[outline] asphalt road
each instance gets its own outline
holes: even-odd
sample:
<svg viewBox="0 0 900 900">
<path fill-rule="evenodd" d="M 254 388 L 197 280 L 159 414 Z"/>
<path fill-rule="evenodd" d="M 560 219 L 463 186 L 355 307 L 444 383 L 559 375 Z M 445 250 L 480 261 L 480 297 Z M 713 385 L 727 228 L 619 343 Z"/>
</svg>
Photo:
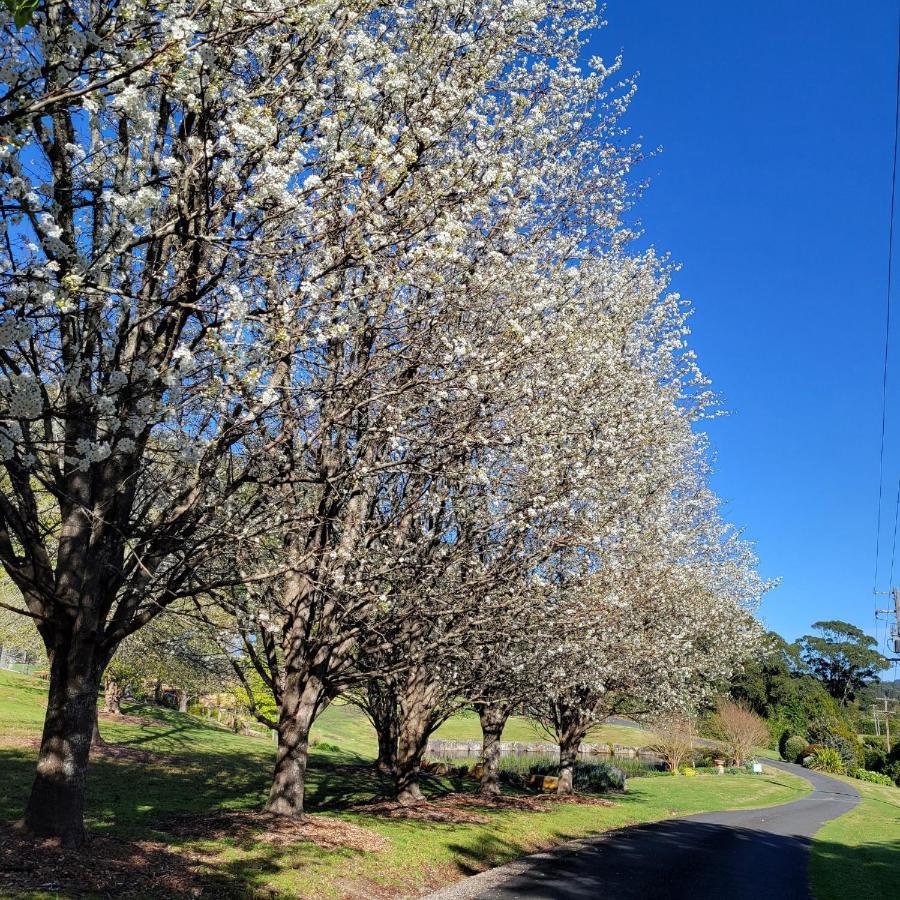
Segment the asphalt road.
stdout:
<svg viewBox="0 0 900 900">
<path fill-rule="evenodd" d="M 548 852 L 537 854 L 467 879 L 433 895 L 429 900 L 511 900 L 516 897 L 531 900 L 689 900 L 809 900 L 807 865 L 810 838 L 827 821 L 845 813 L 860 801 L 856 790 L 843 782 L 793 765 L 766 760 L 767 764 L 801 775 L 813 784 L 813 792 L 794 802 L 764 809 L 704 814 L 616 831 L 605 836 L 572 842 Z"/>
</svg>

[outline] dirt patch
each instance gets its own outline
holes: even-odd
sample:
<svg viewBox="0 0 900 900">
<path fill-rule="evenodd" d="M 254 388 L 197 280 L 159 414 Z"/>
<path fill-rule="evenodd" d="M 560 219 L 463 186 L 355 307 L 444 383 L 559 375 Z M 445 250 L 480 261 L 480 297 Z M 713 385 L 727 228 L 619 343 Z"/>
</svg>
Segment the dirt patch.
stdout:
<svg viewBox="0 0 900 900">
<path fill-rule="evenodd" d="M 296 820 L 257 811 L 235 811 L 187 818 L 183 817 L 160 827 L 180 837 L 219 840 L 227 837 L 241 844 L 264 842 L 274 846 L 287 846 L 303 842 L 312 843 L 323 849 L 349 849 L 364 852 L 379 852 L 387 847 L 387 840 L 370 830 L 336 818 L 312 815 Z"/>
<path fill-rule="evenodd" d="M 78 897 L 86 894 L 113 897 L 155 897 L 164 898 L 210 896 L 225 896 L 220 888 L 206 890 L 190 859 L 173 852 L 163 843 L 154 841 L 125 842 L 106 837 L 93 837 L 79 850 L 62 849 L 55 841 L 33 839 L 8 824 L 0 824 L 0 895 L 12 896 L 38 890 L 54 893 L 64 897 Z"/>
<path fill-rule="evenodd" d="M 477 810 L 511 810 L 535 812 L 548 811 L 554 804 L 570 804 L 609 807 L 616 805 L 611 801 L 601 797 L 576 795 L 561 797 L 554 794 L 519 795 L 504 795 L 494 798 L 485 798 L 473 793 L 452 793 L 414 806 L 405 806 L 395 801 L 379 801 L 351 806 L 351 812 L 393 819 L 461 824 L 487 824 L 491 819 Z"/>
<path fill-rule="evenodd" d="M 487 824 L 490 820 L 487 816 L 471 811 L 469 807 L 486 806 L 485 802 L 477 803 L 478 798 L 464 794 L 449 794 L 443 797 L 408 807 L 395 801 L 380 801 L 355 805 L 351 809 L 355 813 L 393 819 L 461 824 Z"/>
</svg>

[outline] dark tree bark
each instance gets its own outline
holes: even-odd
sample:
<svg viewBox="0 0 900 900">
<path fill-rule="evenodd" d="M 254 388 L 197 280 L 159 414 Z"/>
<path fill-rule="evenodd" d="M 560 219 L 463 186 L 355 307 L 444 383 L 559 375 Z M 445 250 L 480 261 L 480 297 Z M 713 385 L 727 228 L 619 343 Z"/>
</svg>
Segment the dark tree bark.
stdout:
<svg viewBox="0 0 900 900">
<path fill-rule="evenodd" d="M 92 735 L 91 746 L 93 748 L 100 748 L 106 745 L 106 743 L 101 734 L 99 727 L 99 704 L 95 709 L 94 722 Z"/>
<path fill-rule="evenodd" d="M 83 843 L 85 837 L 83 819 L 87 765 L 96 723 L 99 686 L 107 659 L 90 635 L 76 630 L 73 634 L 60 629 L 58 643 L 49 645 L 50 677 L 47 708 L 34 781 L 24 818 L 25 827 L 34 835 L 57 837 L 64 846 L 75 847 Z"/>
<path fill-rule="evenodd" d="M 372 678 L 367 685 L 368 704 L 366 710 L 375 729 L 378 742 L 378 755 L 375 766 L 380 773 L 393 776 L 396 772 L 399 734 L 400 728 L 397 693 L 391 679 L 381 678 Z"/>
<path fill-rule="evenodd" d="M 434 682 L 427 666 L 421 663 L 410 668 L 401 689 L 399 708 L 400 716 L 396 765 L 396 798 L 402 805 L 414 805 L 426 801 L 420 786 L 421 769 L 428 738 L 441 719 L 435 716 L 435 698 L 440 689 Z"/>
<path fill-rule="evenodd" d="M 304 811 L 305 778 L 308 758 L 309 734 L 312 725 L 322 706 L 325 694 L 322 684 L 316 678 L 304 678 L 301 672 L 286 666 L 278 726 L 278 747 L 272 785 L 265 809 L 277 815 L 295 818 L 302 818 Z"/>
<path fill-rule="evenodd" d="M 500 742 L 503 730 L 511 711 L 511 707 L 501 702 L 496 703 L 480 703 L 475 705 L 480 720 L 483 736 L 483 745 L 482 758 L 483 768 L 480 786 L 480 794 L 487 797 L 497 797 L 500 793 L 499 767 L 500 759 Z"/>
</svg>

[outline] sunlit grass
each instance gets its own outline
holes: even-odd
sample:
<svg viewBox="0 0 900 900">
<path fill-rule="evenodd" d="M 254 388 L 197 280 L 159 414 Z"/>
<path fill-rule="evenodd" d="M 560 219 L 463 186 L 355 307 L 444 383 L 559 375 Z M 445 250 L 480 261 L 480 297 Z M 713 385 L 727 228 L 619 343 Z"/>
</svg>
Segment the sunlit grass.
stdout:
<svg viewBox="0 0 900 900">
<path fill-rule="evenodd" d="M 184 837 L 177 826 L 186 819 L 224 810 L 259 810 L 269 788 L 274 749 L 270 739 L 237 735 L 196 718 L 153 706 L 131 706 L 126 712 L 145 718 L 146 724 L 104 721 L 100 725 L 106 741 L 150 754 L 141 759 L 95 759 L 89 771 L 87 820 L 90 830 L 130 840 L 157 840 L 190 857 L 212 895 L 242 897 L 259 894 L 290 897 L 376 896 L 383 892 L 405 897 L 542 847 L 634 823 L 709 810 L 763 806 L 795 799 L 809 789 L 804 781 L 782 772 L 757 776 L 634 779 L 625 795 L 615 795 L 612 807 L 548 803 L 548 811 L 476 809 L 486 822 L 465 824 L 395 820 L 364 813 L 353 806 L 389 796 L 391 784 L 360 763 L 374 757 L 374 736 L 360 711 L 338 703 L 325 713 L 314 738 L 340 747 L 341 751 L 312 750 L 307 805 L 313 813 L 339 817 L 383 837 L 386 849 L 369 852 L 340 848 L 328 850 L 303 842 L 281 846 L 259 841 Z M 36 738 L 41 728 L 45 685 L 28 677 L 0 673 L 0 736 L 0 789 L 0 817 L 9 820 L 20 816 L 32 781 L 35 750 L 22 739 Z M 473 781 L 428 777 L 424 786 L 430 797 L 476 787 Z M 473 716 L 460 716 L 460 731 L 471 727 Z"/>
</svg>

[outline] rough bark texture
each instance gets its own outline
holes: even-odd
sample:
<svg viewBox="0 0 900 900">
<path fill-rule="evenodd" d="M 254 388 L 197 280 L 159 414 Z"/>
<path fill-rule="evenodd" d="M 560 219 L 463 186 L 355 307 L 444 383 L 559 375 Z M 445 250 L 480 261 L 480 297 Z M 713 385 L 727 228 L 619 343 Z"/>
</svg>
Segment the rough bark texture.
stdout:
<svg viewBox="0 0 900 900">
<path fill-rule="evenodd" d="M 25 827 L 35 836 L 57 837 L 64 846 L 75 847 L 84 842 L 83 812 L 85 799 L 85 784 L 89 753 L 95 730 L 99 687 L 105 660 L 89 637 L 76 633 L 71 641 L 47 648 L 50 661 L 50 679 L 47 708 L 34 781 L 24 818 Z"/>
<path fill-rule="evenodd" d="M 304 809 L 305 777 L 308 757 L 309 732 L 319 708 L 323 694 L 322 685 L 314 679 L 304 679 L 296 670 L 286 669 L 278 727 L 278 748 L 272 785 L 265 809 L 277 815 L 298 818 L 303 817 Z"/>
<path fill-rule="evenodd" d="M 579 725 L 573 726 L 559 735 L 560 747 L 560 760 L 559 777 L 557 791 L 558 795 L 571 795 L 574 791 L 574 772 L 577 761 L 579 747 L 585 736 L 588 729 Z"/>
<path fill-rule="evenodd" d="M 414 805 L 425 801 L 419 783 L 422 763 L 429 736 L 434 727 L 433 713 L 434 705 L 432 700 L 433 690 L 426 666 L 419 665 L 410 670 L 401 694 L 400 707 L 400 722 L 396 766 L 396 798 L 402 805 Z"/>
<path fill-rule="evenodd" d="M 106 743 L 101 734 L 99 728 L 99 710 L 95 709 L 94 721 L 91 744 L 92 747 L 103 747 Z"/>
<path fill-rule="evenodd" d="M 392 775 L 396 774 L 399 731 L 399 717 L 396 688 L 388 679 L 372 678 L 367 686 L 368 702 L 367 711 L 375 729 L 378 742 L 378 756 L 376 762 L 376 769 L 383 774 Z"/>
<path fill-rule="evenodd" d="M 179 711 L 183 713 L 188 713 L 188 708 L 190 696 L 186 691 L 179 691 Z"/>
<path fill-rule="evenodd" d="M 105 681 L 105 706 L 106 712 L 114 714 L 121 714 L 121 692 L 119 684 L 114 676 L 107 674 Z"/>
<path fill-rule="evenodd" d="M 498 703 L 494 704 L 476 704 L 483 735 L 483 747 L 482 758 L 483 768 L 480 786 L 480 792 L 483 796 L 492 797 L 500 794 L 499 766 L 500 762 L 500 741 L 503 730 L 510 713 L 510 709 L 506 704 Z"/>
</svg>

